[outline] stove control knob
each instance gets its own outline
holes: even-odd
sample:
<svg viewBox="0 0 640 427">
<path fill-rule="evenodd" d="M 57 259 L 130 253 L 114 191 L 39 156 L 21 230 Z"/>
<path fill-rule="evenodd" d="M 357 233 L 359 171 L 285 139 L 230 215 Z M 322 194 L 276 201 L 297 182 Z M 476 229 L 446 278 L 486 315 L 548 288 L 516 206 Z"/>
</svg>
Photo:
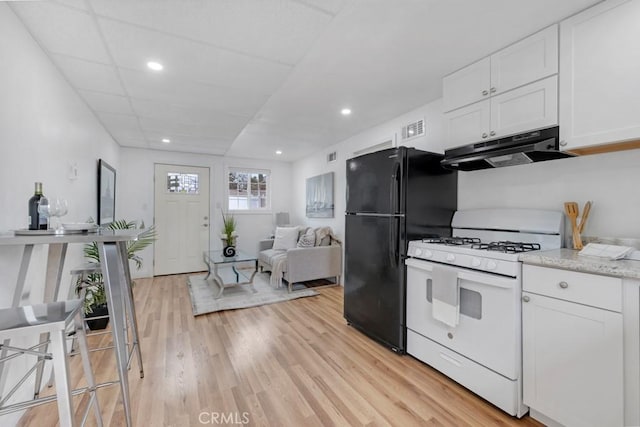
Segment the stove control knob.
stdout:
<svg viewBox="0 0 640 427">
<path fill-rule="evenodd" d="M 422 254 L 422 250 L 418 248 L 419 249 L 415 249 L 415 256 L 420 256 Z"/>
<path fill-rule="evenodd" d="M 487 262 L 487 268 L 488 270 L 492 270 L 496 269 L 497 265 L 498 264 L 494 261 L 491 260 Z"/>
<path fill-rule="evenodd" d="M 432 256 L 432 252 L 428 250 L 425 249 L 423 254 L 425 258 L 431 258 Z"/>
<path fill-rule="evenodd" d="M 447 254 L 446 259 L 447 261 L 451 261 L 451 262 L 455 261 L 456 258 L 455 255 L 451 254 Z"/>
<path fill-rule="evenodd" d="M 472 266 L 475 267 L 479 267 L 481 264 L 481 260 L 477 258 L 472 258 L 471 263 Z"/>
</svg>

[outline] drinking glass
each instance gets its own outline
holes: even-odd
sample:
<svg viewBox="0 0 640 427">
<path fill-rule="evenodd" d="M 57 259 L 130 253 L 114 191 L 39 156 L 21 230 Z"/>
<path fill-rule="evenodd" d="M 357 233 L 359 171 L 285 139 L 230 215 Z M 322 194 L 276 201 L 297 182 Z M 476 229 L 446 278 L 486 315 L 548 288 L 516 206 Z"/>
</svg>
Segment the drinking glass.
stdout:
<svg viewBox="0 0 640 427">
<path fill-rule="evenodd" d="M 51 217 L 57 218 L 57 220 L 54 227 L 57 232 L 62 232 L 63 230 L 61 221 L 61 217 L 68 213 L 68 204 L 66 199 L 55 197 L 50 203 L 49 211 Z"/>
<path fill-rule="evenodd" d="M 48 198 L 47 198 L 43 196 L 38 203 L 38 212 L 40 216 L 46 218 L 47 222 L 47 230 L 49 227 L 50 205 Z"/>
</svg>

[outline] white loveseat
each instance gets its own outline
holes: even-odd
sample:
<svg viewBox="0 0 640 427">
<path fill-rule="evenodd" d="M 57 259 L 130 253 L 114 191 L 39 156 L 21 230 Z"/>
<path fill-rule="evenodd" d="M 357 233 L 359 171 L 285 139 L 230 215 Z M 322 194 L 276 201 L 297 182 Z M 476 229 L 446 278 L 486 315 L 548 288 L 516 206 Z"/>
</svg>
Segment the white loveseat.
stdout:
<svg viewBox="0 0 640 427">
<path fill-rule="evenodd" d="M 335 278 L 336 283 L 340 283 L 340 277 L 342 269 L 342 249 L 339 241 L 335 239 L 331 232 L 325 237 L 318 244 L 311 247 L 293 247 L 286 249 L 274 249 L 274 239 L 263 240 L 259 242 L 258 253 L 258 262 L 261 271 L 272 271 L 272 284 L 281 285 L 281 279 L 288 281 L 288 289 L 290 293 L 294 283 L 326 278 Z M 300 238 L 306 230 L 302 230 L 299 235 Z"/>
</svg>

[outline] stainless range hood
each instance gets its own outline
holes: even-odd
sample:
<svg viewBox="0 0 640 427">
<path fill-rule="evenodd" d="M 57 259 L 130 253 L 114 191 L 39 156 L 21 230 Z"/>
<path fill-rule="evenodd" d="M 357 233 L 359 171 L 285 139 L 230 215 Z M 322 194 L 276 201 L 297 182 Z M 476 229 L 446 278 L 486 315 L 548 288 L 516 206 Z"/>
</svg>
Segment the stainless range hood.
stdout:
<svg viewBox="0 0 640 427">
<path fill-rule="evenodd" d="M 445 157 L 441 164 L 448 169 L 467 171 L 524 164 L 561 158 L 570 157 L 574 154 L 559 151 L 559 127 L 550 128 L 539 130 L 495 140 L 475 143 L 445 151 Z"/>
</svg>

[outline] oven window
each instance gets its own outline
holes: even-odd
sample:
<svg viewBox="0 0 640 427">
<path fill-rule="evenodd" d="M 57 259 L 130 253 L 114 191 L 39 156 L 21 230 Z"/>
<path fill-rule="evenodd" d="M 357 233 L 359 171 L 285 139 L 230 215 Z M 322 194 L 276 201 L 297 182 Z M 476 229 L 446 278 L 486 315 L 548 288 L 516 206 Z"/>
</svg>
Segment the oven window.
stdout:
<svg viewBox="0 0 640 427">
<path fill-rule="evenodd" d="M 482 295 L 478 292 L 463 288 L 460 288 L 460 314 L 466 315 L 466 316 L 480 320 L 482 317 Z M 432 279 L 427 279 L 427 300 L 432 303 Z"/>
</svg>

